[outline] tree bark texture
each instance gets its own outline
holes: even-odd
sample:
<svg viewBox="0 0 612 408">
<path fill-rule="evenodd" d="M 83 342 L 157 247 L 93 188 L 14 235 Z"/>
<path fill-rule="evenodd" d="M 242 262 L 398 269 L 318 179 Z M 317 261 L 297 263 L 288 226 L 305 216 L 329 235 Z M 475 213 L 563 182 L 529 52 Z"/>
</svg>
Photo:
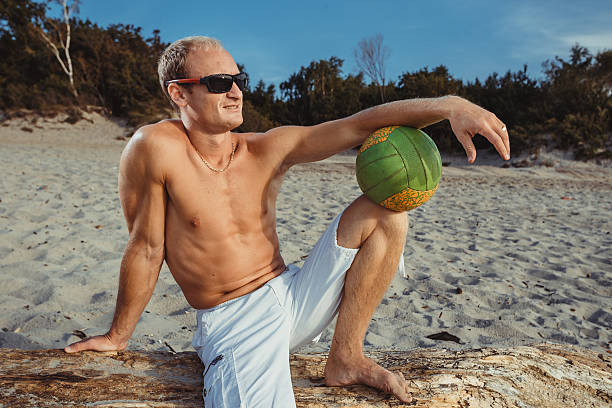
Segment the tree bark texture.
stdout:
<svg viewBox="0 0 612 408">
<path fill-rule="evenodd" d="M 408 352 L 373 352 L 368 355 L 390 370 L 401 371 L 415 389 L 412 403 L 402 404 L 395 398 L 364 386 L 328 387 L 324 385 L 323 373 L 326 354 L 291 355 L 291 369 L 297 407 L 557 407 L 612 407 L 612 356 L 571 346 L 549 345 L 501 349 L 487 348 L 463 351 L 422 349 Z M 195 353 L 143 352 L 96 353 L 66 354 L 60 350 L 29 351 L 1 349 L 0 374 L 0 407 L 202 407 L 202 365 Z"/>
</svg>

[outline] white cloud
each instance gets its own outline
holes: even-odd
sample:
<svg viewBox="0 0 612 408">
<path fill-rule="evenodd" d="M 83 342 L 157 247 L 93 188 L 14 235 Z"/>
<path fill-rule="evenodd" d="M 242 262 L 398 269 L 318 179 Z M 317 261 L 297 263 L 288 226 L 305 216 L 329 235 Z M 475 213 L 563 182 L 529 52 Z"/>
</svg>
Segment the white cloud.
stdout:
<svg viewBox="0 0 612 408">
<path fill-rule="evenodd" d="M 589 49 L 592 53 L 606 49 L 612 49 L 612 31 L 602 32 L 591 34 L 584 34 L 570 35 L 560 38 L 568 47 L 570 47 L 577 43 Z"/>
<path fill-rule="evenodd" d="M 612 49 L 612 31 L 609 26 L 612 19 L 612 7 L 603 6 L 602 2 L 591 2 L 592 4 L 575 3 L 571 4 L 545 3 L 537 3 L 533 2 L 518 4 L 514 4 L 503 20 L 500 31 L 507 38 L 515 38 L 515 42 L 510 48 L 511 57 L 519 60 L 532 59 L 546 60 L 558 55 L 563 56 L 568 55 L 570 48 L 577 43 L 587 48 L 593 53 L 606 49 Z"/>
</svg>

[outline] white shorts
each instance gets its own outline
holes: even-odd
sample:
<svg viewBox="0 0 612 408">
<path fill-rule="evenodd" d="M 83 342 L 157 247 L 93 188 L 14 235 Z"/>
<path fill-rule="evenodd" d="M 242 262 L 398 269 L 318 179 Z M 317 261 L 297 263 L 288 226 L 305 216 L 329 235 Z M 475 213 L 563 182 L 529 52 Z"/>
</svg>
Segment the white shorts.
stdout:
<svg viewBox="0 0 612 408">
<path fill-rule="evenodd" d="M 341 213 L 331 224 L 310 253 L 301 269 L 291 264 L 287 270 L 255 291 L 212 308 L 197 311 L 197 326 L 192 343 L 204 365 L 204 387 L 203 394 L 206 408 L 270 407 L 296 407 L 290 373 L 289 356 L 290 351 L 313 340 L 331 322 L 338 311 L 343 292 L 345 275 L 359 249 L 343 248 L 337 244 L 337 230 Z M 403 269 L 403 258 L 399 266 Z"/>
</svg>

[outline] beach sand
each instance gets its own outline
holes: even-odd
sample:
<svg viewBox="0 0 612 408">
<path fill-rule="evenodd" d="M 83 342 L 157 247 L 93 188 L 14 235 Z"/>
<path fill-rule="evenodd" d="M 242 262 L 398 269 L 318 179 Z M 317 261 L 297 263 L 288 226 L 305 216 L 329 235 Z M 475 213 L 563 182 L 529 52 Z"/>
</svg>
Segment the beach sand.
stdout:
<svg viewBox="0 0 612 408">
<path fill-rule="evenodd" d="M 452 165 L 444 168 L 440 187 L 430 202 L 409 213 L 410 227 L 404 253 L 407 279 L 397 274 L 373 318 L 365 339 L 365 348 L 409 350 L 420 346 L 448 349 L 523 345 L 548 342 L 571 344 L 609 353 L 612 337 L 612 168 L 566 160 L 559 155 L 539 156 L 544 166 L 501 168 L 503 162 L 492 155 L 481 155 L 474 166 L 466 166 L 464 158 L 442 157 Z M 26 348 L 59 348 L 79 339 L 74 333 L 101 334 L 108 329 L 114 312 L 120 262 L 128 236 L 117 192 L 117 174 L 120 154 L 126 143 L 126 128 L 93 113 L 72 126 L 58 119 L 13 119 L 0 123 L 0 157 L 4 174 L 0 181 L 0 335 L 0 347 Z M 278 199 L 277 228 L 285 263 L 301 263 L 330 221 L 360 194 L 354 175 L 354 153 L 344 153 L 320 162 L 296 166 L 289 171 Z M 129 349 L 189 351 L 196 317 L 164 264 L 154 294 L 129 344 Z M 300 352 L 327 351 L 333 332 L 333 324 L 324 331 L 321 342 L 303 347 Z M 460 339 L 460 343 L 427 339 L 428 335 L 446 331 Z"/>
</svg>

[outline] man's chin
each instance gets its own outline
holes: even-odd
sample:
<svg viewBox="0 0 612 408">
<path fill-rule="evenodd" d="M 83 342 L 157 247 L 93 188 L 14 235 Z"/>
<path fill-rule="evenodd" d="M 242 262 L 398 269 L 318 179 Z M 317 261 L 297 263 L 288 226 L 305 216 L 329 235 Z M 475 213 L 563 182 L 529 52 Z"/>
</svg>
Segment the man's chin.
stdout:
<svg viewBox="0 0 612 408">
<path fill-rule="evenodd" d="M 230 123 L 231 129 L 233 130 L 237 128 L 241 125 L 242 125 L 243 121 L 242 115 L 241 114 L 239 120 L 238 118 Z"/>
</svg>

